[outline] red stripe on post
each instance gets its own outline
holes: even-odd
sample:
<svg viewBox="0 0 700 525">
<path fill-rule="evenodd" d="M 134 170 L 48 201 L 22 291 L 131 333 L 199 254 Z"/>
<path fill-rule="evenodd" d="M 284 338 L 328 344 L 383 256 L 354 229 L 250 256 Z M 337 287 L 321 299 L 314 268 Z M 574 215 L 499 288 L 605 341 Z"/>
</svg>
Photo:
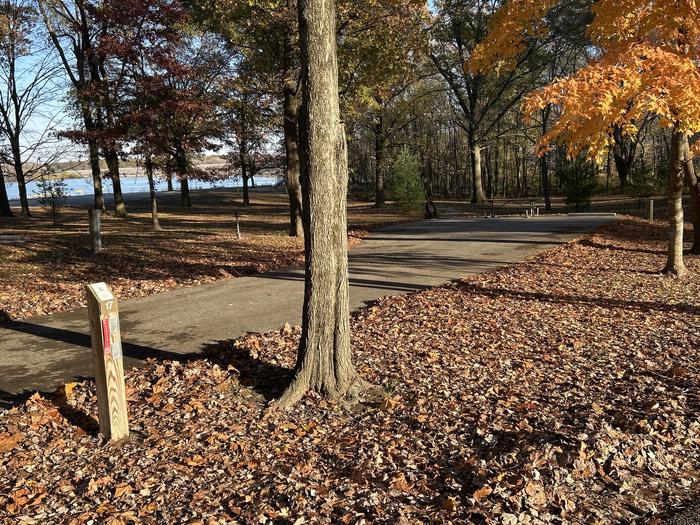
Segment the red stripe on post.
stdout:
<svg viewBox="0 0 700 525">
<path fill-rule="evenodd" d="M 105 355 L 111 354 L 111 341 L 110 326 L 108 317 L 104 317 L 102 320 L 102 327 L 103 347 Z"/>
</svg>

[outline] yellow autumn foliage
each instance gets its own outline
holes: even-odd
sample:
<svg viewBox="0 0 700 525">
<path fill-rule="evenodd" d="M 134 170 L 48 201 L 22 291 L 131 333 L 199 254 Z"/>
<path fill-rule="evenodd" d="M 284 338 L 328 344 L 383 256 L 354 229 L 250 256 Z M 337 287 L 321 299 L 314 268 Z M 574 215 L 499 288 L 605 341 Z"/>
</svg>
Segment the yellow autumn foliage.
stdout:
<svg viewBox="0 0 700 525">
<path fill-rule="evenodd" d="M 523 106 L 526 113 L 531 114 L 551 104 L 559 106 L 561 113 L 559 121 L 541 139 L 538 148 L 542 153 L 554 142 L 566 143 L 570 156 L 584 153 L 591 159 L 600 160 L 609 146 L 613 127 L 620 127 L 627 136 L 637 133 L 636 124 L 648 113 L 657 116 L 661 125 L 691 134 L 700 132 L 700 5 L 694 0 L 597 0 L 592 7 L 594 18 L 588 29 L 592 42 L 600 49 L 599 57 L 571 76 L 559 79 L 527 97 Z M 491 21 L 489 35 L 476 50 L 469 67 L 482 71 L 510 68 L 525 46 L 525 39 L 546 31 L 545 16 L 558 2 L 554 1 L 513 0 L 504 4 Z"/>
</svg>

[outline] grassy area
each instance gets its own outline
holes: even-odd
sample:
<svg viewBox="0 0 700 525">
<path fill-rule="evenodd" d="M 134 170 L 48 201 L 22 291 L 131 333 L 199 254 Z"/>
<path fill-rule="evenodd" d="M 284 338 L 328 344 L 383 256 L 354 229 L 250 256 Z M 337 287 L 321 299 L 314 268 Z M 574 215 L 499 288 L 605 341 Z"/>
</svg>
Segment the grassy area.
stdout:
<svg viewBox="0 0 700 525">
<path fill-rule="evenodd" d="M 303 240 L 288 237 L 288 206 L 285 194 L 268 192 L 252 193 L 252 207 L 243 207 L 240 193 L 224 189 L 194 192 L 192 208 L 180 208 L 175 194 L 163 196 L 160 208 L 160 220 L 165 232 L 151 232 L 147 201 L 128 201 L 131 217 L 128 221 L 106 216 L 103 221 L 103 244 L 106 251 L 98 257 L 93 257 L 89 250 L 87 212 L 79 208 L 62 209 L 58 227 L 54 227 L 47 212 L 40 208 L 34 209 L 35 219 L 0 219 L 0 230 L 5 238 L 16 236 L 20 240 L 0 245 L 0 317 L 18 319 L 78 308 L 84 304 L 84 285 L 91 282 L 106 281 L 122 299 L 154 294 L 178 286 L 190 286 L 277 268 L 303 265 Z M 348 208 L 351 243 L 356 242 L 373 227 L 420 217 L 406 214 L 392 206 L 379 210 L 366 203 L 350 202 Z M 238 212 L 242 239 L 236 239 L 235 212 Z"/>
<path fill-rule="evenodd" d="M 700 259 L 688 257 L 691 275 L 683 281 L 658 275 L 665 258 L 664 227 L 631 218 L 511 267 L 415 294 L 385 299 L 356 313 L 352 321 L 354 356 L 363 377 L 387 391 L 384 403 L 347 406 L 310 395 L 288 413 L 264 412 L 267 402 L 281 391 L 292 367 L 300 329 L 286 329 L 213 345 L 204 357 L 186 362 L 154 361 L 125 375 L 133 439 L 120 444 L 106 444 L 96 434 L 94 385 L 89 381 L 65 387 L 54 399 L 35 398 L 0 416 L 0 521 L 15 523 L 298 523 L 398 524 L 639 523 L 700 496 Z"/>
</svg>

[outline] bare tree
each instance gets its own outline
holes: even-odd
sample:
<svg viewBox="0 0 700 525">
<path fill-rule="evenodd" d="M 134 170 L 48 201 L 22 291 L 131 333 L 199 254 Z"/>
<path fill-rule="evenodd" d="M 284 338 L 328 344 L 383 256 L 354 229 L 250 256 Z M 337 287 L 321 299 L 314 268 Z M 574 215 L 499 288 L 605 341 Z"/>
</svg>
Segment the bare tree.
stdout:
<svg viewBox="0 0 700 525">
<path fill-rule="evenodd" d="M 55 147 L 58 112 L 52 101 L 58 94 L 60 87 L 55 81 L 57 67 L 48 51 L 40 45 L 41 37 L 37 30 L 37 12 L 31 0 L 5 0 L 0 5 L 0 18 L 3 26 L 0 32 L 0 79 L 2 83 L 0 90 L 0 130 L 9 147 L 0 150 L 0 161 L 12 167 L 18 185 L 22 216 L 30 216 L 26 183 L 57 160 L 60 151 Z"/>
<path fill-rule="evenodd" d="M 267 154 L 265 150 L 275 127 L 275 97 L 264 89 L 252 68 L 243 61 L 239 66 L 237 76 L 227 82 L 226 95 L 223 107 L 227 127 L 230 131 L 230 138 L 226 141 L 232 148 L 231 155 L 231 167 L 240 170 L 243 186 L 243 206 L 250 206 L 248 183 L 257 173 L 270 167 L 276 156 Z"/>
<path fill-rule="evenodd" d="M 69 135 L 76 140 L 87 144 L 92 174 L 96 208 L 105 209 L 99 162 L 100 148 L 103 151 L 112 183 L 115 203 L 115 216 L 126 217 L 127 213 L 121 190 L 119 171 L 119 160 L 114 141 L 105 138 L 105 129 L 112 125 L 114 119 L 113 94 L 109 90 L 110 81 L 106 64 L 107 57 L 100 53 L 98 43 L 100 37 L 108 33 L 110 28 L 105 24 L 96 24 L 92 16 L 95 6 L 90 4 L 89 0 L 37 0 L 38 7 L 52 43 L 60 61 L 73 87 L 76 106 L 82 120 L 83 130 Z"/>
</svg>

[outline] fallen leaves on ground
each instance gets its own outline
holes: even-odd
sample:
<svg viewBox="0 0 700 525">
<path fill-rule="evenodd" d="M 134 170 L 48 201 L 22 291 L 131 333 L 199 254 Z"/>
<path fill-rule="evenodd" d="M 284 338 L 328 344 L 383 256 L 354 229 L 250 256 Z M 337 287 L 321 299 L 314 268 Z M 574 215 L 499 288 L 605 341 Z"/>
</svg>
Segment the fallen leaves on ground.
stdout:
<svg viewBox="0 0 700 525">
<path fill-rule="evenodd" d="M 425 523 L 635 523 L 699 495 L 700 464 L 700 260 L 687 258 L 693 274 L 683 281 L 655 274 L 664 263 L 663 229 L 642 221 L 625 220 L 600 232 L 505 269 L 411 295 L 385 299 L 353 316 L 354 359 L 363 377 L 387 390 L 385 402 L 349 406 L 310 395 L 288 412 L 264 412 L 268 400 L 279 394 L 293 364 L 299 328 L 288 328 L 213 345 L 203 358 L 184 362 L 149 362 L 143 369 L 127 371 L 132 439 L 121 443 L 105 443 L 95 432 L 96 403 L 93 383 L 86 381 L 62 390 L 61 401 L 36 397 L 0 416 L 0 515 L 5 523 L 276 523 L 402 524 Z"/>
</svg>

